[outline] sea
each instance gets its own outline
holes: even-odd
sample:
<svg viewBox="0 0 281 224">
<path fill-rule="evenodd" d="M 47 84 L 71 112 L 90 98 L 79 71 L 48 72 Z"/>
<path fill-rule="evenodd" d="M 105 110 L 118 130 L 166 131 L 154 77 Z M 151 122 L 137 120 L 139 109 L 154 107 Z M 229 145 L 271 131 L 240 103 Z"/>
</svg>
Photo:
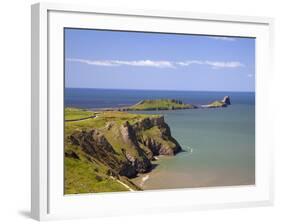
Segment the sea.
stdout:
<svg viewBox="0 0 281 224">
<path fill-rule="evenodd" d="M 139 111 L 134 113 L 159 114 L 164 115 L 165 122 L 170 126 L 172 135 L 179 143 L 183 147 L 183 152 L 179 153 L 175 156 L 158 156 L 154 163 L 155 167 L 150 173 L 140 175 L 132 181 L 141 186 L 145 190 L 211 187 L 230 186 L 255 185 L 255 92 L 219 92 L 197 91 L 143 90 L 127 90 L 93 89 L 65 88 L 65 106 L 83 108 L 93 110 L 101 108 L 108 108 L 126 106 L 132 105 L 144 99 L 162 99 L 166 98 L 182 100 L 184 103 L 188 103 L 196 105 L 205 105 L 213 101 L 223 99 L 224 96 L 229 96 L 232 104 L 225 108 L 199 109 L 176 110 L 170 111 Z"/>
</svg>

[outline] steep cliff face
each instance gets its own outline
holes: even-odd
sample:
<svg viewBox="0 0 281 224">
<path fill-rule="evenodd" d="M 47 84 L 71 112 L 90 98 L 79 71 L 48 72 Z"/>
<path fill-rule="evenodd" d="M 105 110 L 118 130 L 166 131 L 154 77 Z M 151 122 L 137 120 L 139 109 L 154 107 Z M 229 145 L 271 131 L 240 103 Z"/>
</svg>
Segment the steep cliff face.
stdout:
<svg viewBox="0 0 281 224">
<path fill-rule="evenodd" d="M 165 123 L 163 115 L 159 117 L 155 118 L 147 118 L 133 125 L 134 128 L 138 134 L 138 141 L 149 149 L 150 149 L 153 155 L 174 155 L 180 151 L 181 151 L 181 148 L 177 141 L 172 137 L 171 132 L 169 126 Z"/>
<path fill-rule="evenodd" d="M 229 96 L 224 96 L 223 100 L 221 101 L 224 103 L 228 105 L 231 105 L 230 98 Z"/>
<path fill-rule="evenodd" d="M 97 161 L 107 167 L 109 175 L 120 176 L 125 176 L 129 178 L 135 177 L 139 173 L 144 173 L 150 171 L 152 166 L 150 161 L 157 155 L 174 155 L 181 150 L 181 148 L 177 141 L 171 136 L 171 132 L 169 127 L 165 122 L 163 116 L 159 116 L 155 117 L 147 117 L 138 119 L 133 122 L 129 120 L 122 119 L 122 122 L 118 122 L 112 117 L 106 121 L 106 125 L 100 128 L 96 128 L 95 125 L 89 125 L 85 130 L 77 130 L 68 136 L 71 144 L 80 148 L 85 155 L 93 161 Z M 68 152 L 71 156 L 73 153 Z"/>
<path fill-rule="evenodd" d="M 123 161 L 118 158 L 115 151 L 112 146 L 107 140 L 103 134 L 93 128 L 92 130 L 88 131 L 80 131 L 72 134 L 70 137 L 72 144 L 79 146 L 86 155 L 90 158 L 97 160 L 109 168 L 108 173 L 114 176 L 119 175 L 123 175 L 129 177 L 134 177 L 136 174 L 136 170 L 128 159 Z"/>
</svg>

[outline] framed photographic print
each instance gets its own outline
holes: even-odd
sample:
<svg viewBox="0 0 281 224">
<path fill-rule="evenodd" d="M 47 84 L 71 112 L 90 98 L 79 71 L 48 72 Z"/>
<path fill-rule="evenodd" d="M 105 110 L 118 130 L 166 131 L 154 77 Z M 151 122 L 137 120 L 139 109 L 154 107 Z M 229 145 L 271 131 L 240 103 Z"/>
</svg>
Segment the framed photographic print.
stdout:
<svg viewBox="0 0 281 224">
<path fill-rule="evenodd" d="M 272 182 L 272 137 L 270 133 L 273 124 L 267 104 L 272 73 L 272 19 L 251 17 L 178 12 L 110 9 L 100 9 L 89 7 L 40 3 L 32 6 L 32 216 L 39 220 L 96 216 L 101 216 L 213 208 L 270 205 L 273 199 Z"/>
</svg>

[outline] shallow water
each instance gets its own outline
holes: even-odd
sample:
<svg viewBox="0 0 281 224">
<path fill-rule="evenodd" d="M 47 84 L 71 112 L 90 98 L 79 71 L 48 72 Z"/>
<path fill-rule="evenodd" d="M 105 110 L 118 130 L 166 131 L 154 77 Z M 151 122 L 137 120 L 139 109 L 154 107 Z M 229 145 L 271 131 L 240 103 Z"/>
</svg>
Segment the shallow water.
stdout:
<svg viewBox="0 0 281 224">
<path fill-rule="evenodd" d="M 142 186 L 145 189 L 174 188 L 183 187 L 200 187 L 215 186 L 238 185 L 250 185 L 255 183 L 255 129 L 254 106 L 242 104 L 240 105 L 232 105 L 226 108 L 189 110 L 167 111 L 163 113 L 166 121 L 170 126 L 173 137 L 175 137 L 185 151 L 173 157 L 160 157 L 156 163 L 158 164 L 157 168 L 150 173 L 148 178 Z M 141 177 L 134 180 L 138 183 L 142 182 Z"/>
</svg>

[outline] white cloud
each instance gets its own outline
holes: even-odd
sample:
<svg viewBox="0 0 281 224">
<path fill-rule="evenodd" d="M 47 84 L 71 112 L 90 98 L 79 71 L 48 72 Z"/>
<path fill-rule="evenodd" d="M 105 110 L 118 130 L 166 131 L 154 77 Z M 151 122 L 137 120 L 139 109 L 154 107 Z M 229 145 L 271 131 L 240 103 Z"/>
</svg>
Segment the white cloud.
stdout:
<svg viewBox="0 0 281 224">
<path fill-rule="evenodd" d="M 130 66 L 145 67 L 164 68 L 168 68 L 187 67 L 193 65 L 204 65 L 209 66 L 214 69 L 229 68 L 236 68 L 245 66 L 240 62 L 236 61 L 206 61 L 196 60 L 178 61 L 174 62 L 170 61 L 163 61 L 141 60 L 128 61 L 118 60 L 90 60 L 84 59 L 70 58 L 65 59 L 70 62 L 84 63 L 85 64 L 97 66 Z"/>
<path fill-rule="evenodd" d="M 197 60 L 191 60 L 187 61 L 181 62 L 176 62 L 177 65 L 184 66 L 189 66 L 193 64 L 204 64 L 204 62 Z"/>
<path fill-rule="evenodd" d="M 145 60 L 131 61 L 113 60 L 90 60 L 80 59 L 68 58 L 67 61 L 74 62 L 82 63 L 90 65 L 103 66 L 120 66 L 124 65 L 129 66 L 137 66 L 148 67 L 167 68 L 174 68 L 174 66 L 172 62 L 166 61 L 159 61 Z"/>
<path fill-rule="evenodd" d="M 210 67 L 214 69 L 227 68 L 234 68 L 241 67 L 245 66 L 241 63 L 237 61 L 229 61 L 225 62 L 221 61 L 206 61 L 190 60 L 191 61 L 177 62 L 178 65 L 183 66 L 189 66 L 193 64 L 205 65 L 212 66 Z"/>
<path fill-rule="evenodd" d="M 103 66 L 117 66 L 119 65 L 115 64 L 108 60 L 100 61 L 94 61 L 83 59 L 67 58 L 66 60 L 71 62 L 75 62 L 82 63 L 90 65 Z"/>
<path fill-rule="evenodd" d="M 148 60 L 130 61 L 125 61 L 115 60 L 111 62 L 114 64 L 120 65 L 137 66 L 151 67 L 166 68 L 174 68 L 174 66 L 172 62 L 168 61 L 156 61 Z"/>
<path fill-rule="evenodd" d="M 235 41 L 236 39 L 231 37 L 227 37 L 217 36 L 212 36 L 208 37 L 208 38 L 216 40 L 231 41 Z"/>
<path fill-rule="evenodd" d="M 222 62 L 216 61 L 205 61 L 205 64 L 209 65 L 213 68 L 215 69 L 222 68 L 233 68 L 241 67 L 245 66 L 241 63 L 237 61 Z"/>
</svg>

